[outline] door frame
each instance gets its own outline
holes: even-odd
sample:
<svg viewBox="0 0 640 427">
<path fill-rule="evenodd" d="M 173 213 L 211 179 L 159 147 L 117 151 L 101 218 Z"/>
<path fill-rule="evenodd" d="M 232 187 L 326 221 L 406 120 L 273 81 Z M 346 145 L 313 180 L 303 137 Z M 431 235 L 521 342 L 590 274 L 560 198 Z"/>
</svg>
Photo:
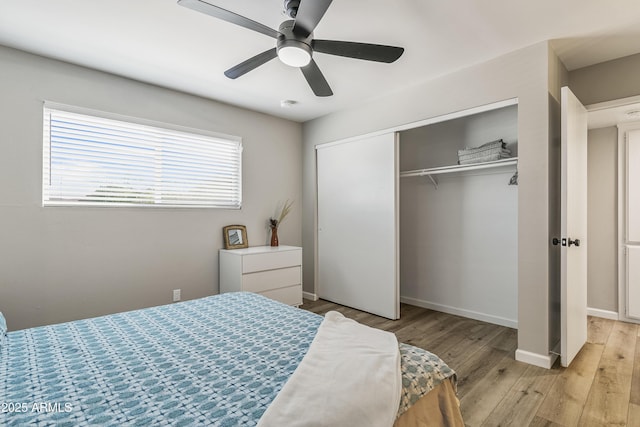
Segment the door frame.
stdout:
<svg viewBox="0 0 640 427">
<path fill-rule="evenodd" d="M 626 238 L 627 222 L 626 211 L 627 197 L 626 178 L 627 174 L 626 157 L 627 146 L 626 139 L 627 132 L 634 130 L 640 130 L 640 120 L 636 121 L 617 124 L 618 132 L 617 193 L 618 234 L 617 238 L 618 248 L 618 320 L 633 323 L 640 323 L 640 319 L 627 317 L 628 310 L 627 266 L 626 247 Z"/>
<path fill-rule="evenodd" d="M 629 130 L 640 128 L 640 120 L 625 120 L 624 112 L 631 110 L 637 110 L 640 106 L 640 95 L 606 101 L 590 104 L 585 106 L 589 114 L 589 125 L 595 119 L 598 128 L 616 126 L 618 130 L 617 143 L 617 187 L 616 191 L 617 199 L 617 234 L 616 238 L 617 246 L 617 290 L 618 294 L 616 311 L 605 311 L 588 307 L 588 314 L 593 316 L 635 323 L 639 323 L 637 319 L 626 318 L 626 255 L 624 250 L 625 240 L 625 211 L 626 191 L 625 186 L 626 176 L 625 155 L 626 150 L 625 133 Z"/>
</svg>

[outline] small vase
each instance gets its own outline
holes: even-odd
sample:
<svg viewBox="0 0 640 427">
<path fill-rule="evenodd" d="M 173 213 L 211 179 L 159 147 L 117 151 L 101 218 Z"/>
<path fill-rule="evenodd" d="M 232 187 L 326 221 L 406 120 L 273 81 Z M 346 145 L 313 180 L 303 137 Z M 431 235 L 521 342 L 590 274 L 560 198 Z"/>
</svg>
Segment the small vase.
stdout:
<svg viewBox="0 0 640 427">
<path fill-rule="evenodd" d="M 271 227 L 271 240 L 270 244 L 272 247 L 276 247 L 279 246 L 278 233 L 277 234 L 278 228 L 276 227 Z"/>
</svg>

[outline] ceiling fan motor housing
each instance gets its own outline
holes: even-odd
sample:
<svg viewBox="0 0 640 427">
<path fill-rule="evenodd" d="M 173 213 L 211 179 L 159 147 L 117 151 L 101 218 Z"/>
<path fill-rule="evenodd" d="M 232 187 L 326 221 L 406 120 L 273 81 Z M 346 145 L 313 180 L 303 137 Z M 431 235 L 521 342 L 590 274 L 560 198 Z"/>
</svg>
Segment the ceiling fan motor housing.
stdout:
<svg viewBox="0 0 640 427">
<path fill-rule="evenodd" d="M 277 41 L 277 49 L 278 55 L 282 60 L 281 50 L 287 48 L 293 48 L 301 50 L 308 54 L 309 60 L 312 56 L 313 52 L 311 45 L 312 35 L 304 36 L 297 34 L 293 31 L 295 22 L 294 20 L 289 20 L 282 23 L 279 28 L 279 34 Z"/>
</svg>

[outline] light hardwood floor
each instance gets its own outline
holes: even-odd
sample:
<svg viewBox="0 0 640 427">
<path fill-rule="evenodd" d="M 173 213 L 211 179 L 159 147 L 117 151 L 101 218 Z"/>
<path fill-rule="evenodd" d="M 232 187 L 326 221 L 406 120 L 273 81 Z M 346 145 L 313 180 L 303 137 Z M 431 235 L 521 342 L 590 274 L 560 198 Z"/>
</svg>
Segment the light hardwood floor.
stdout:
<svg viewBox="0 0 640 427">
<path fill-rule="evenodd" d="M 395 333 L 399 340 L 425 349 L 440 356 L 458 374 L 458 395 L 466 426 L 549 426 L 628 426 L 640 427 L 640 325 L 589 317 L 588 342 L 568 369 L 561 368 L 558 363 L 549 370 L 515 361 L 514 355 L 517 344 L 517 332 L 512 329 L 408 305 L 401 305 L 401 320 L 393 321 L 322 300 L 314 302 L 304 300 L 303 308 L 319 314 L 335 310 L 364 324 Z"/>
</svg>

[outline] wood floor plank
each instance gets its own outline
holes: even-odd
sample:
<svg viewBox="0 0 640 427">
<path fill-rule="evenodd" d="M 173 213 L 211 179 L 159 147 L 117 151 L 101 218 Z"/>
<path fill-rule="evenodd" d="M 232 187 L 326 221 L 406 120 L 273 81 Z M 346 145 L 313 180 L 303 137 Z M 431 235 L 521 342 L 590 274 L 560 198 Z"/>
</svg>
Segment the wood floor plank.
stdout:
<svg viewBox="0 0 640 427">
<path fill-rule="evenodd" d="M 507 394 L 490 414 L 482 425 L 487 427 L 504 426 L 528 426 L 533 420 L 545 396 L 549 391 L 557 378 L 557 374 L 552 370 L 545 369 L 530 365 L 528 365 L 521 376 Z"/>
<path fill-rule="evenodd" d="M 476 352 L 486 346 L 497 336 L 501 333 L 501 330 L 493 325 L 484 324 L 483 327 L 471 329 L 467 333 L 463 334 L 463 338 L 451 346 L 443 352 L 441 358 L 445 359 L 450 366 L 456 366 L 462 363 L 469 358 L 474 356 Z"/>
<path fill-rule="evenodd" d="M 634 359 L 637 337 L 637 325 L 620 322 L 615 322 L 604 349 L 597 372 L 581 417 L 579 422 L 580 426 L 624 426 L 627 422 Z"/>
<path fill-rule="evenodd" d="M 634 366 L 632 376 L 632 383 L 630 395 L 630 403 L 637 405 L 640 405 L 640 338 L 637 338 L 634 360 Z M 637 328 L 640 334 L 640 327 Z M 640 337 L 640 335 L 637 336 Z"/>
<path fill-rule="evenodd" d="M 486 344 L 488 340 L 500 332 L 494 325 L 492 325 L 471 319 L 458 318 L 442 323 L 436 333 L 429 333 L 416 341 L 411 343 L 437 354 L 450 365 L 470 356 L 475 351 Z M 403 338 L 402 334 L 398 334 L 399 339 Z"/>
<path fill-rule="evenodd" d="M 468 331 L 470 332 L 463 335 L 463 338 L 441 353 L 440 357 L 444 360 L 451 366 L 459 366 L 467 360 L 471 358 L 478 358 L 477 352 L 487 346 L 497 337 L 501 336 L 502 330 L 494 325 L 484 325 L 486 327 Z M 508 355 L 507 351 L 504 355 Z"/>
<path fill-rule="evenodd" d="M 535 416 L 533 420 L 529 425 L 529 427 L 565 427 L 561 424 L 559 424 L 540 417 L 539 416 Z"/>
<path fill-rule="evenodd" d="M 448 349 L 464 338 L 464 332 L 475 325 L 473 319 L 467 319 L 456 316 L 444 321 L 440 322 L 438 328 L 433 330 L 419 338 L 416 345 L 425 348 L 434 353 L 439 354 L 443 354 Z"/>
<path fill-rule="evenodd" d="M 458 368 L 460 383 L 458 390 L 461 410 L 466 425 L 470 427 L 481 426 L 502 400 L 507 396 L 514 385 L 522 376 L 527 366 L 523 363 L 515 361 L 504 351 L 486 347 L 483 352 L 479 352 L 474 364 L 468 367 L 464 365 Z"/>
<path fill-rule="evenodd" d="M 457 373 L 458 383 L 458 396 L 461 400 L 464 396 L 479 383 L 506 358 L 510 355 L 503 350 L 495 349 L 489 346 L 485 346 L 468 358 L 459 364 L 450 364 L 449 366 Z M 504 373 L 504 368 L 501 372 L 499 369 L 493 374 L 499 374 L 498 377 Z"/>
<path fill-rule="evenodd" d="M 303 299 L 303 304 L 300 308 L 313 312 L 317 314 L 322 314 L 330 311 L 335 304 L 325 300 L 320 300 L 314 301 Z"/>
<path fill-rule="evenodd" d="M 613 320 L 589 316 L 588 319 L 588 331 L 587 342 L 598 344 L 604 344 L 606 343 L 612 328 L 615 322 Z"/>
<path fill-rule="evenodd" d="M 441 321 L 439 316 L 433 312 L 425 312 L 422 316 L 414 318 L 415 320 L 411 322 L 407 322 L 400 325 L 394 329 L 396 336 L 404 342 L 407 340 L 419 338 L 429 333 L 430 330 L 435 330 Z"/>
<path fill-rule="evenodd" d="M 401 341 L 420 347 L 437 354 L 440 348 L 444 346 L 450 345 L 452 341 L 461 339 L 458 333 L 461 330 L 467 325 L 462 318 L 455 317 L 448 319 L 441 319 L 428 330 L 421 334 L 411 337 L 406 337 L 399 331 L 397 335 Z M 415 327 L 421 329 L 420 325 Z"/>
<path fill-rule="evenodd" d="M 517 330 L 510 328 L 502 328 L 500 334 L 493 340 L 490 343 L 491 346 L 496 349 L 504 350 L 515 355 L 515 351 L 517 348 Z"/>
<path fill-rule="evenodd" d="M 552 420 L 564 426 L 577 426 L 585 404 L 599 364 L 604 348 L 603 344 L 587 343 L 577 355 L 569 367 L 562 370 L 554 386 L 547 395 L 538 411 L 537 415 L 547 420 Z"/>
<path fill-rule="evenodd" d="M 628 427 L 640 427 L 640 405 L 635 404 L 631 403 L 629 406 L 628 424 Z"/>
</svg>

